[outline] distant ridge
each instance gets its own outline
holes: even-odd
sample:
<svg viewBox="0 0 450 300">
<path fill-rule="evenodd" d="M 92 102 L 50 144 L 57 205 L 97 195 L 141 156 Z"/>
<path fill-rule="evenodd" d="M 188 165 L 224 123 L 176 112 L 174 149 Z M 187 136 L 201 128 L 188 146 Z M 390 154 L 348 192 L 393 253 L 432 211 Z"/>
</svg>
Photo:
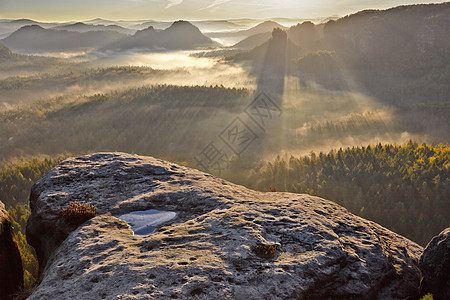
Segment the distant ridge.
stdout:
<svg viewBox="0 0 450 300">
<path fill-rule="evenodd" d="M 286 60 L 291 60 L 299 57 L 305 54 L 303 49 L 289 39 L 286 32 L 279 29 L 274 29 L 270 34 L 270 38 L 266 42 L 247 51 L 243 51 L 235 55 L 229 57 L 226 59 L 238 61 L 249 60 L 254 62 L 255 66 L 261 65 L 265 61 L 267 61 L 267 59 L 275 61 L 279 59 L 279 56 L 285 56 Z M 271 58 L 267 57 L 270 48 L 277 48 L 281 42 L 284 44 L 283 53 L 274 52 Z"/>
<path fill-rule="evenodd" d="M 249 35 L 258 34 L 260 33 L 271 32 L 275 29 L 278 28 L 283 30 L 287 30 L 288 28 L 276 22 L 272 21 L 268 20 L 270 21 L 265 21 L 247 30 L 239 31 L 240 34 Z"/>
<path fill-rule="evenodd" d="M 200 47 L 212 47 L 219 46 L 219 44 L 202 34 L 198 28 L 189 22 L 181 20 L 175 22 L 169 27 L 164 30 L 160 31 L 155 30 L 152 26 L 137 32 L 132 36 L 121 40 L 106 47 L 100 50 L 122 51 L 133 49 L 159 50 L 166 49 L 171 50 L 194 49 Z"/>
<path fill-rule="evenodd" d="M 10 23 L 19 23 L 34 24 L 38 24 L 39 22 L 29 19 L 18 19 L 14 20 L 11 20 Z"/>
<path fill-rule="evenodd" d="M 52 29 L 59 30 L 64 30 L 76 32 L 100 31 L 112 31 L 120 33 L 129 35 L 134 34 L 137 30 L 133 30 L 122 27 L 118 25 L 109 25 L 97 24 L 99 25 L 87 24 L 82 22 L 78 22 L 72 24 L 56 26 L 57 27 L 52 27 Z"/>
<path fill-rule="evenodd" d="M 263 33 L 255 34 L 242 40 L 234 45 L 233 48 L 244 49 L 251 49 L 266 42 L 270 39 L 272 35 L 270 32 L 265 32 L 267 33 Z"/>
<path fill-rule="evenodd" d="M 36 53 L 62 51 L 74 51 L 84 49 L 95 49 L 124 38 L 126 35 L 117 32 L 107 31 L 96 31 L 83 33 L 60 30 L 45 29 L 38 25 L 28 25 L 19 29 L 6 38 L 0 41 L 0 43 L 10 48 L 11 50 L 24 53 Z"/>
<path fill-rule="evenodd" d="M 94 19 L 85 21 L 82 23 L 93 25 L 112 25 L 117 23 L 113 21 L 100 18 L 96 18 Z"/>
<path fill-rule="evenodd" d="M 268 20 L 261 23 L 249 29 L 231 32 L 217 32 L 209 33 L 208 36 L 213 38 L 218 37 L 249 37 L 256 34 L 267 33 L 271 33 L 274 29 L 278 28 L 283 30 L 287 30 L 288 28 L 276 22 Z"/>
<path fill-rule="evenodd" d="M 312 48 L 318 39 L 322 38 L 324 24 L 316 25 L 309 21 L 308 21 L 292 26 L 286 30 L 289 39 L 292 41 L 305 48 Z M 242 40 L 233 46 L 234 48 L 243 49 L 250 49 L 260 45 L 267 41 L 271 38 L 271 32 L 266 32 L 262 33 L 258 33 L 250 36 Z"/>
</svg>

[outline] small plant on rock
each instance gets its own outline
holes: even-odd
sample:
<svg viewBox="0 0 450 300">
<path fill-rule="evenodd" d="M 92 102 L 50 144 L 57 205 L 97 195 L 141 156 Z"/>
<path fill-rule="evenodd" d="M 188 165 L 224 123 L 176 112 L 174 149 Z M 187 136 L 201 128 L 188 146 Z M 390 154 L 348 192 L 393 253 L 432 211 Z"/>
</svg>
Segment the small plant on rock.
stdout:
<svg viewBox="0 0 450 300">
<path fill-rule="evenodd" d="M 72 223 L 75 223 L 80 224 L 94 217 L 96 213 L 96 206 L 85 203 L 81 203 L 74 201 L 75 202 L 70 202 L 68 206 L 62 210 L 62 217 L 68 221 Z"/>
<path fill-rule="evenodd" d="M 253 249 L 256 255 L 262 258 L 269 259 L 275 258 L 274 257 L 276 253 L 277 247 L 277 245 L 276 244 L 257 244 Z"/>
<path fill-rule="evenodd" d="M 272 192 L 278 192 L 278 189 L 277 188 L 273 186 L 269 186 L 269 190 Z"/>
</svg>

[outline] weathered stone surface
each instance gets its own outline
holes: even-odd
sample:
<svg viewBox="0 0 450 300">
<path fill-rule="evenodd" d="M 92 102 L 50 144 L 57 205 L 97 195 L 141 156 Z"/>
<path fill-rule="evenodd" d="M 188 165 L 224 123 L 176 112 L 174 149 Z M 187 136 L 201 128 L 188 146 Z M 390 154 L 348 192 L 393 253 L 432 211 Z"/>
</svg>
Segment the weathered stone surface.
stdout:
<svg viewBox="0 0 450 300">
<path fill-rule="evenodd" d="M 3 203 L 0 201 L 0 299 L 13 299 L 13 296 L 21 292 L 23 288 L 23 271 L 21 258 L 16 238 L 12 230 L 10 219 Z"/>
<path fill-rule="evenodd" d="M 422 273 L 421 288 L 421 294 L 423 295 L 429 293 L 433 294 L 433 300 L 443 300 L 450 299 L 450 227 L 443 231 L 437 236 L 432 239 L 425 249 L 420 259 L 420 269 Z"/>
<path fill-rule="evenodd" d="M 423 249 L 416 244 L 374 223 L 358 217 L 332 202 L 317 197 L 286 193 L 263 193 L 250 190 L 201 172 L 152 158 L 118 153 L 101 153 L 64 161 L 35 184 L 30 198 L 32 213 L 28 226 L 33 244 L 37 248 L 41 262 L 46 264 L 41 283 L 33 292 L 29 299 L 164 299 L 168 298 L 233 299 L 413 299 L 418 297 L 420 275 L 418 260 Z M 97 216 L 75 229 L 54 252 L 50 253 L 57 243 L 44 231 L 53 226 L 53 233 L 59 234 L 60 211 L 73 200 L 84 201 L 97 207 Z M 153 234 L 146 236 L 134 236 L 127 223 L 114 217 L 128 212 L 152 209 L 179 212 L 175 219 L 163 225 Z M 39 243 L 50 243 L 54 246 L 40 248 Z"/>
</svg>

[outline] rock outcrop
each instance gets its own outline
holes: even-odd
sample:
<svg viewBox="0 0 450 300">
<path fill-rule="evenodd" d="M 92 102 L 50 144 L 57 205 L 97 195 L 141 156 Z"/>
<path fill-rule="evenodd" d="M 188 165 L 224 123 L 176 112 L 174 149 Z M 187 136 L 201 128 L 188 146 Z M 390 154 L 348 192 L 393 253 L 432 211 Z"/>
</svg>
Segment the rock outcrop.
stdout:
<svg viewBox="0 0 450 300">
<path fill-rule="evenodd" d="M 370 221 L 357 217 L 335 203 L 317 197 L 287 193 L 264 193 L 253 191 L 217 178 L 202 172 L 152 158 L 120 153 L 100 153 L 66 160 L 48 173 L 33 186 L 30 201 L 32 213 L 28 223 L 28 235 L 39 256 L 39 261 L 44 267 L 40 285 L 34 290 L 29 299 L 168 299 L 358 299 L 413 299 L 419 296 L 420 271 L 417 266 L 422 247 Z M 143 236 L 134 235 L 128 224 L 115 217 L 130 212 L 150 209 L 178 212 L 176 218 L 160 226 L 154 234 Z M 64 241 L 57 238 L 67 234 L 61 223 L 61 211 L 71 201 L 83 201 L 97 207 L 97 215 L 70 233 Z"/>
<path fill-rule="evenodd" d="M 0 201 L 0 299 L 13 299 L 13 296 L 21 292 L 23 288 L 23 271 L 21 258 L 15 235 L 12 229 L 11 223 L 7 212 L 3 203 Z"/>
<path fill-rule="evenodd" d="M 421 288 L 421 294 L 423 295 L 429 293 L 433 294 L 433 300 L 450 299 L 450 227 L 443 231 L 437 236 L 432 239 L 425 249 L 420 259 L 420 269 L 422 273 Z"/>
</svg>

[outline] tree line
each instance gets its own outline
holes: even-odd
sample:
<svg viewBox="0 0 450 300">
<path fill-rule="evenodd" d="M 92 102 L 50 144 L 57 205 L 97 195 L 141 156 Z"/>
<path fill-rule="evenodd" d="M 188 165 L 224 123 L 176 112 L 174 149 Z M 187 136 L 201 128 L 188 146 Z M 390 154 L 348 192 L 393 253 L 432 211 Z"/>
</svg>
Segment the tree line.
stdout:
<svg viewBox="0 0 450 300">
<path fill-rule="evenodd" d="M 380 144 L 364 147 L 357 147 L 335 150 L 325 153 L 321 152 L 299 157 L 289 156 L 279 157 L 273 161 L 264 161 L 242 164 L 238 160 L 234 161 L 231 172 L 227 177 L 231 180 L 261 191 L 269 191 L 269 187 L 275 187 L 278 191 L 282 191 L 315 195 L 331 200 L 345 207 L 350 211 L 362 217 L 376 222 L 424 246 L 436 235 L 449 225 L 450 208 L 449 204 L 450 186 L 450 147 L 446 145 L 419 144 L 412 141 L 404 145 Z"/>
</svg>

